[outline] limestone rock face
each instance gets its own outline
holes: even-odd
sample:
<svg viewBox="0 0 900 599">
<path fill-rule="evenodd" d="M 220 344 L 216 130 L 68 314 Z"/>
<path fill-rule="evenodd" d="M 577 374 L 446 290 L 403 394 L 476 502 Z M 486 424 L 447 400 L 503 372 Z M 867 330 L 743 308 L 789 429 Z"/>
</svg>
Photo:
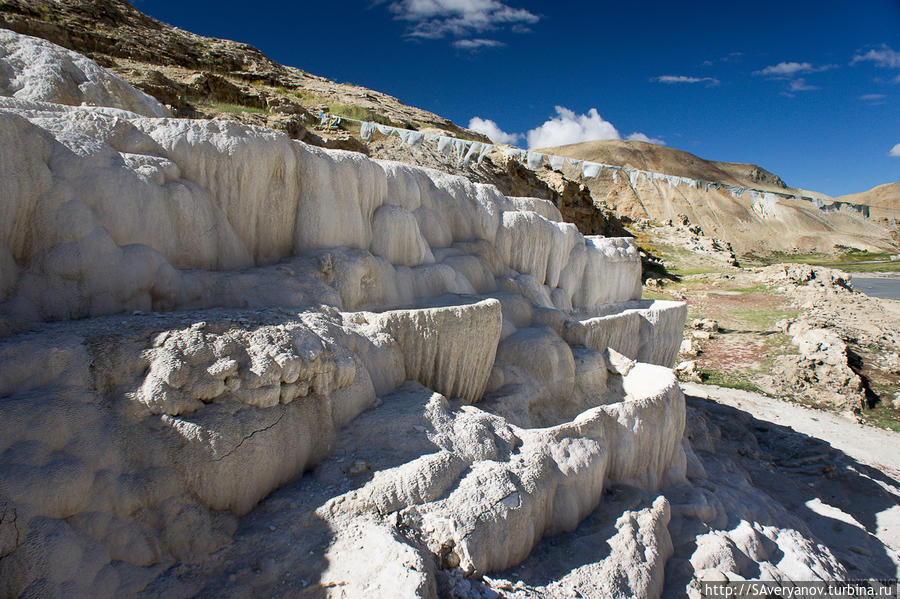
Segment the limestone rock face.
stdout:
<svg viewBox="0 0 900 599">
<path fill-rule="evenodd" d="M 168 110 L 154 98 L 136 89 L 117 76 L 110 73 L 85 56 L 65 49 L 42 39 L 19 34 L 0 28 L 0 96 L 11 96 L 24 100 L 54 102 L 58 104 L 104 106 L 123 109 L 146 116 L 157 117 L 168 116 Z"/>
<path fill-rule="evenodd" d="M 487 385 L 502 327 L 502 314 L 498 300 L 487 300 L 473 305 L 385 312 L 374 317 L 375 324 L 397 340 L 404 358 L 407 378 L 415 380 L 449 397 L 459 397 L 473 403 L 481 398 Z"/>
<path fill-rule="evenodd" d="M 38 321 L 101 315 L 124 310 L 152 310 L 206 306 L 287 305 L 324 301 L 343 309 L 387 308 L 446 293 L 484 293 L 500 287 L 516 291 L 547 308 L 593 310 L 605 303 L 639 298 L 639 258 L 631 240 L 586 239 L 564 222 L 549 201 L 503 197 L 495 188 L 425 169 L 401 169 L 354 153 L 316 149 L 275 132 L 227 122 L 145 118 L 106 108 L 87 108 L 0 98 L 0 134 L 4 143 L 24 150 L 2 156 L 0 190 L 6 198 L 0 249 L 0 327 L 11 331 Z M 416 188 L 409 196 L 387 192 L 402 184 Z M 268 265 L 287 259 L 296 264 L 273 270 Z M 242 270 L 240 279 L 219 275 L 224 270 Z M 271 299 L 279 277 L 283 301 Z M 321 281 L 341 297 L 316 287 Z"/>
</svg>

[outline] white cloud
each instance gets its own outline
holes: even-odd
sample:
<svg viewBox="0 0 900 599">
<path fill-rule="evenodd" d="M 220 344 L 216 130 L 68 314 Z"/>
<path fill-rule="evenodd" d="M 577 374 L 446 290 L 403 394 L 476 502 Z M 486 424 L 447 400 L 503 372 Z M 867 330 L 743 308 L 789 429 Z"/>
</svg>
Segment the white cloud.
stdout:
<svg viewBox="0 0 900 599">
<path fill-rule="evenodd" d="M 854 64 L 865 61 L 869 61 L 874 62 L 877 66 L 889 68 L 900 68 L 900 52 L 894 50 L 886 44 L 882 44 L 878 49 L 872 49 L 863 54 L 857 54 L 852 60 L 851 64 Z"/>
<path fill-rule="evenodd" d="M 592 108 L 585 114 L 577 114 L 568 108 L 555 106 L 556 117 L 548 118 L 542 125 L 528 131 L 525 135 L 505 132 L 492 120 L 475 117 L 470 120 L 468 128 L 485 135 L 494 142 L 514 145 L 524 137 L 529 148 L 538 148 L 553 147 L 595 140 L 623 139 L 614 125 L 602 118 L 596 108 Z M 664 140 L 651 137 L 641 132 L 635 132 L 627 136 L 627 139 L 662 145 L 666 145 Z"/>
<path fill-rule="evenodd" d="M 496 40 L 488 39 L 476 38 L 474 39 L 467 39 L 457 40 L 452 43 L 453 46 L 460 49 L 473 51 L 485 48 L 500 47 L 504 46 L 504 43 Z"/>
<path fill-rule="evenodd" d="M 683 83 L 690 84 L 706 82 L 708 87 L 712 86 L 716 86 L 721 83 L 718 79 L 711 77 L 697 77 L 678 75 L 665 75 L 651 78 L 650 80 L 666 84 L 681 84 Z"/>
<path fill-rule="evenodd" d="M 657 138 L 651 138 L 644 134 L 639 132 L 635 132 L 628 136 L 627 139 L 633 141 L 641 141 L 654 144 L 661 145 L 666 145 L 665 141 L 661 139 Z"/>
<path fill-rule="evenodd" d="M 396 0 L 388 3 L 388 8 L 397 18 L 411 23 L 408 35 L 412 37 L 430 39 L 439 39 L 449 35 L 462 38 L 469 36 L 473 33 L 495 30 L 500 27 L 507 26 L 518 32 L 528 31 L 527 26 L 538 22 L 540 17 L 525 9 L 512 7 L 497 0 Z"/>
<path fill-rule="evenodd" d="M 550 118 L 540 126 L 527 132 L 526 136 L 529 148 L 553 147 L 593 140 L 614 139 L 621 139 L 620 134 L 612 124 L 601 117 L 595 108 L 591 108 L 586 114 L 576 115 L 574 111 L 561 106 L 556 106 L 557 117 Z"/>
<path fill-rule="evenodd" d="M 775 65 L 768 66 L 761 70 L 753 72 L 754 75 L 759 75 L 780 78 L 792 77 L 801 73 L 811 73 L 824 71 L 836 67 L 836 65 L 829 65 L 815 66 L 808 62 L 799 63 L 797 62 L 781 62 Z"/>
<path fill-rule="evenodd" d="M 820 89 L 818 86 L 810 85 L 806 83 L 805 79 L 799 78 L 790 82 L 789 88 L 791 92 L 800 91 L 811 91 Z"/>
<path fill-rule="evenodd" d="M 865 94 L 858 97 L 862 100 L 869 101 L 875 101 L 882 100 L 887 96 L 884 94 Z"/>
<path fill-rule="evenodd" d="M 900 157 L 900 143 L 898 143 L 892 148 L 888 154 L 889 156 L 894 157 Z"/>
<path fill-rule="evenodd" d="M 478 117 L 474 117 L 469 121 L 468 128 L 479 133 L 486 135 L 492 142 L 497 143 L 515 145 L 522 136 L 519 134 L 512 134 L 504 132 L 495 121 Z"/>
</svg>

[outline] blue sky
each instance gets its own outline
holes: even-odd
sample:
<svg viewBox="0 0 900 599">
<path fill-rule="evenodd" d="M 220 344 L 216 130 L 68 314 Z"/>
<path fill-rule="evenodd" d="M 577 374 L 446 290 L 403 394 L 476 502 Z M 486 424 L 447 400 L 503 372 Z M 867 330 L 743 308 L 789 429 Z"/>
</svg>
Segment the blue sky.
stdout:
<svg viewBox="0 0 900 599">
<path fill-rule="evenodd" d="M 791 0 L 744 2 L 548 2 L 505 0 L 351 0 L 316 3 L 269 1 L 258 7 L 230 0 L 133 0 L 138 9 L 166 22 L 200 34 L 248 42 L 278 61 L 335 80 L 373 88 L 466 125 L 474 121 L 500 139 L 501 131 L 522 146 L 615 137 L 657 140 L 708 159 L 756 163 L 782 176 L 788 184 L 839 196 L 900 179 L 900 0 L 817 1 Z"/>
</svg>

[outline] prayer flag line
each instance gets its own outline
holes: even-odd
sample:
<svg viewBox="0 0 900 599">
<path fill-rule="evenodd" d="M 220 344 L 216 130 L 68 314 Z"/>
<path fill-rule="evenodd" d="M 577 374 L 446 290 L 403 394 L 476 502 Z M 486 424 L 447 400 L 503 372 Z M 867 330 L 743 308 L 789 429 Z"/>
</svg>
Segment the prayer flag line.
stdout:
<svg viewBox="0 0 900 599">
<path fill-rule="evenodd" d="M 700 189 L 721 189 L 727 191 L 736 199 L 748 192 L 755 203 L 764 201 L 770 209 L 778 202 L 778 197 L 812 202 L 822 212 L 833 212 L 847 207 L 869 218 L 869 206 L 835 201 L 828 203 L 821 198 L 725 184 L 679 176 L 540 153 L 516 148 L 502 147 L 475 141 L 431 134 L 427 135 L 421 132 L 324 113 L 319 113 L 320 124 L 324 126 L 338 126 L 343 120 L 360 124 L 360 134 L 363 140 L 371 141 L 376 131 L 383 135 L 397 134 L 404 143 L 415 149 L 420 149 L 425 141 L 436 142 L 438 152 L 447 157 L 456 157 L 458 167 L 467 166 L 473 159 L 480 166 L 486 155 L 496 148 L 506 151 L 531 170 L 538 170 L 547 162 L 552 169 L 562 172 L 565 165 L 572 168 L 575 175 L 580 175 L 584 179 L 598 178 L 605 169 L 610 169 L 614 183 L 619 172 L 625 173 L 632 188 L 636 186 L 642 176 L 649 181 L 664 180 L 672 189 L 684 184 Z"/>
</svg>

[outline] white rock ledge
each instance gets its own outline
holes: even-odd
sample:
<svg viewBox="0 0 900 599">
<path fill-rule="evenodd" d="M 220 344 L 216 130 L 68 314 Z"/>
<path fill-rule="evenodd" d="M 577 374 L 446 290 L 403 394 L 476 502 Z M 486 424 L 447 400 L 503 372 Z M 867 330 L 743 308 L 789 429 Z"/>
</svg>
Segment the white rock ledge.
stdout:
<svg viewBox="0 0 900 599">
<path fill-rule="evenodd" d="M 86 59 L 42 41 L 0 30 L 0 192 L 0 597 L 211 596 L 234 593 L 225 570 L 258 562 L 250 525 L 260 501 L 290 484 L 292 545 L 278 559 L 297 559 L 298 575 L 317 577 L 325 594 L 435 597 L 437 567 L 478 575 L 518 564 L 544 536 L 572 530 L 602 501 L 604 488 L 618 482 L 653 489 L 685 480 L 684 399 L 670 370 L 680 342 L 686 307 L 678 302 L 641 302 L 640 260 L 633 240 L 584 237 L 547 200 L 505 197 L 495 188 L 441 172 L 308 146 L 273 131 L 229 122 L 169 119 L 159 105 Z M 645 528 L 655 530 L 669 521 L 662 502 Z"/>
</svg>

